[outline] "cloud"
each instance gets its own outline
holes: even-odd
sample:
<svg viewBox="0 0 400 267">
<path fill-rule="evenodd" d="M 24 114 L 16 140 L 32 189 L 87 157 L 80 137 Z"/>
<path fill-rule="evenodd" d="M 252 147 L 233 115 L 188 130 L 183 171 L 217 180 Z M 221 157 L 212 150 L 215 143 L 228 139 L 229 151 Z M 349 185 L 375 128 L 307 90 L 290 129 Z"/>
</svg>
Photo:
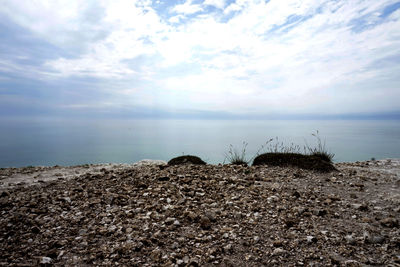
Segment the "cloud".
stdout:
<svg viewBox="0 0 400 267">
<path fill-rule="evenodd" d="M 179 23 L 183 18 L 184 20 L 185 16 L 180 14 L 169 18 L 168 21 L 171 23 Z"/>
<path fill-rule="evenodd" d="M 205 0 L 203 4 L 205 5 L 212 6 L 217 7 L 215 8 L 223 9 L 225 5 L 225 0 Z"/>
<path fill-rule="evenodd" d="M 79 2 L 81 1 L 58 1 L 8 1 L 0 9 L 0 13 L 4 15 L 0 25 L 17 25 L 22 29 L 19 34 L 16 30 L 1 38 L 4 43 L 27 49 L 27 53 L 16 52 L 19 57 L 6 53 L 0 53 L 0 81 L 12 79 L 12 75 L 44 81 L 59 81 L 77 80 L 107 94 L 107 101 L 97 101 L 110 107 L 138 105 L 168 109 L 193 109 L 214 112 L 228 112 L 233 110 L 244 113 L 265 114 L 270 112 L 315 113 L 327 112 L 332 113 L 400 110 L 399 104 L 394 100 L 399 96 L 400 22 L 400 10 L 395 1 L 376 1 L 368 0 L 342 1 L 296 0 L 281 1 L 241 0 L 225 2 L 217 0 L 154 3 L 150 1 L 107 0 Z M 37 45 L 22 40 L 22 33 L 41 40 Z M 85 103 L 76 103 L 71 99 L 67 106 L 85 107 Z M 35 61 L 32 51 L 38 51 L 38 46 L 51 53 L 35 53 Z M 91 107 L 97 103 L 88 103 Z"/>
<path fill-rule="evenodd" d="M 172 11 L 177 13 L 181 13 L 187 15 L 193 14 L 199 12 L 203 10 L 203 8 L 198 4 L 192 4 L 193 1 L 191 0 L 186 0 L 186 2 L 182 4 L 177 5 L 172 8 Z"/>
<path fill-rule="evenodd" d="M 84 1 L 86 2 L 61 0 L 49 1 L 27 1 L 17 0 L 15 1 L 9 1 L 2 3 L 0 10 L 5 16 L 11 18 L 13 22 L 29 30 L 39 37 L 54 45 L 67 49 L 85 49 L 84 45 L 105 37 L 110 29 L 105 25 L 99 25 L 99 21 L 104 11 L 100 5 L 95 1 Z"/>
</svg>

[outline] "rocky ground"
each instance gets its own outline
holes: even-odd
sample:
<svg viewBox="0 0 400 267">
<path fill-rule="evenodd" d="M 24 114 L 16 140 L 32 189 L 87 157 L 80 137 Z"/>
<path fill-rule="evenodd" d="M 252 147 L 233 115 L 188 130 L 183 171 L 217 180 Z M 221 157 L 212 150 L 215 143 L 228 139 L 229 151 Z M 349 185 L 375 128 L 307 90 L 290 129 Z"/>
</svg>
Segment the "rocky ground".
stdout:
<svg viewBox="0 0 400 267">
<path fill-rule="evenodd" d="M 263 166 L 251 167 L 227 165 L 194 165 L 166 166 L 161 162 L 154 164 L 118 165 L 93 165 L 70 167 L 37 167 L 0 170 L 0 266 L 64 265 L 185 266 L 400 266 L 400 165 L 398 161 L 383 160 L 357 163 L 342 163 L 334 165 L 340 171 L 323 174 L 299 169 Z"/>
</svg>

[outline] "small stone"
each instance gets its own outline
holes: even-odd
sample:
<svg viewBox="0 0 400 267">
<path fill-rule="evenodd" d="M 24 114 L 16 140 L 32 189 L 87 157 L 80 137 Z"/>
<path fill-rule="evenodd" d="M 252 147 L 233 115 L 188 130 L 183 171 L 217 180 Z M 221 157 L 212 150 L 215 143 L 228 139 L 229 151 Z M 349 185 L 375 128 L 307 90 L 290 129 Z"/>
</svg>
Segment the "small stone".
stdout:
<svg viewBox="0 0 400 267">
<path fill-rule="evenodd" d="M 198 215 L 191 211 L 187 213 L 186 216 L 187 217 L 189 221 L 194 222 L 198 220 Z"/>
<path fill-rule="evenodd" d="M 273 195 L 267 198 L 268 203 L 276 202 L 279 201 L 279 197 L 275 195 Z"/>
<path fill-rule="evenodd" d="M 88 232 L 84 229 L 80 229 L 82 230 L 79 230 L 79 235 L 84 235 Z"/>
<path fill-rule="evenodd" d="M 396 263 L 400 263 L 400 255 L 396 255 L 394 258 L 394 262 Z"/>
<path fill-rule="evenodd" d="M 224 252 L 226 252 L 226 253 L 231 251 L 232 250 L 232 246 L 233 245 L 229 244 L 225 246 L 224 247 Z"/>
<path fill-rule="evenodd" d="M 108 228 L 108 232 L 112 233 L 116 231 L 115 230 L 118 228 L 114 225 L 112 225 Z"/>
<path fill-rule="evenodd" d="M 344 262 L 345 259 L 343 257 L 336 253 L 332 252 L 329 256 L 332 264 L 340 266 L 342 262 Z"/>
<path fill-rule="evenodd" d="M 393 247 L 395 247 L 400 248 L 400 237 L 393 237 L 395 238 L 391 239 L 391 243 Z"/>
<path fill-rule="evenodd" d="M 199 266 L 199 262 L 198 259 L 194 258 L 193 257 L 190 261 L 188 266 L 194 267 L 198 267 Z"/>
<path fill-rule="evenodd" d="M 276 247 L 282 247 L 283 245 L 283 241 L 281 240 L 276 240 L 273 242 L 273 246 Z"/>
<path fill-rule="evenodd" d="M 317 239 L 313 236 L 307 236 L 306 239 L 308 243 L 313 243 L 317 241 Z"/>
<path fill-rule="evenodd" d="M 61 259 L 63 256 L 65 252 L 64 250 L 61 250 L 57 257 L 57 259 Z"/>
<path fill-rule="evenodd" d="M 353 236 L 351 235 L 347 235 L 346 234 L 345 239 L 348 244 L 355 244 L 355 240 Z"/>
<path fill-rule="evenodd" d="M 50 264 L 52 261 L 52 259 L 48 257 L 41 257 L 40 263 L 43 264 Z"/>
<path fill-rule="evenodd" d="M 323 216 L 327 214 L 327 210 L 323 209 L 319 209 L 315 211 L 315 215 L 318 216 Z"/>
<path fill-rule="evenodd" d="M 216 222 L 216 213 L 212 211 L 207 211 L 205 214 L 205 216 L 209 218 L 211 222 Z"/>
<path fill-rule="evenodd" d="M 190 260 L 189 256 L 185 255 L 182 260 L 183 260 L 183 263 L 188 264 Z"/>
<path fill-rule="evenodd" d="M 234 214 L 233 214 L 235 219 L 239 220 L 240 219 L 242 218 L 242 214 L 239 212 L 234 212 Z"/>
<path fill-rule="evenodd" d="M 387 218 L 380 220 L 381 225 L 386 227 L 391 228 L 398 227 L 399 225 L 399 223 L 397 219 L 389 217 L 390 218 Z"/>
<path fill-rule="evenodd" d="M 161 181 L 169 181 L 170 179 L 170 178 L 166 176 L 161 176 L 163 177 L 159 177 L 158 180 Z"/>
<path fill-rule="evenodd" d="M 160 260 L 161 256 L 161 251 L 159 249 L 155 249 L 151 252 L 150 257 L 153 261 L 158 262 Z"/>
<path fill-rule="evenodd" d="M 200 220 L 200 225 L 202 229 L 207 230 L 211 228 L 211 222 L 209 218 L 205 216 L 202 216 Z"/>
<path fill-rule="evenodd" d="M 276 256 L 277 256 L 281 255 L 285 253 L 285 250 L 281 248 L 275 248 L 272 254 Z"/>
<path fill-rule="evenodd" d="M 7 191 L 3 191 L 0 195 L 1 199 L 3 197 L 10 197 L 10 193 Z"/>
<path fill-rule="evenodd" d="M 385 237 L 384 236 L 371 234 L 367 232 L 364 232 L 363 236 L 364 240 L 365 243 L 374 244 L 379 244 L 384 242 L 385 241 Z"/>
<path fill-rule="evenodd" d="M 344 262 L 344 266 L 349 267 L 356 267 L 361 266 L 360 262 L 359 262 L 355 260 L 347 260 L 345 261 Z"/>
<path fill-rule="evenodd" d="M 166 225 L 170 225 L 174 223 L 176 220 L 177 219 L 173 218 L 170 217 L 168 218 L 164 221 Z"/>
<path fill-rule="evenodd" d="M 294 226 L 298 223 L 298 221 L 292 218 L 287 218 L 284 222 L 286 227 L 289 228 L 293 227 Z"/>
<path fill-rule="evenodd" d="M 292 195 L 293 197 L 298 198 L 300 197 L 300 193 L 298 191 L 294 191 Z"/>
<path fill-rule="evenodd" d="M 353 207 L 358 210 L 363 211 L 368 211 L 368 205 L 364 203 L 362 204 L 353 204 Z"/>
<path fill-rule="evenodd" d="M 175 250 L 176 249 L 180 246 L 179 245 L 177 242 L 173 242 L 171 246 L 171 249 Z"/>
<path fill-rule="evenodd" d="M 385 237 L 380 235 L 375 235 L 371 237 L 369 241 L 372 244 L 380 244 L 384 242 L 385 241 Z"/>
<path fill-rule="evenodd" d="M 36 234 L 40 233 L 40 229 L 36 226 L 34 226 L 31 230 L 32 233 Z"/>
</svg>

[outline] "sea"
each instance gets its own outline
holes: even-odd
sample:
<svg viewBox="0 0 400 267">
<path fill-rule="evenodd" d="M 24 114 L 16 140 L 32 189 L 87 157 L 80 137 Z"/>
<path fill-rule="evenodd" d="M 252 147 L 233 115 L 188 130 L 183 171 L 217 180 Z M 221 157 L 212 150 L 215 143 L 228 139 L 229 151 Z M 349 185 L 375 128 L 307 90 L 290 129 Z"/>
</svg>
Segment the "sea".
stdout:
<svg viewBox="0 0 400 267">
<path fill-rule="evenodd" d="M 159 159 L 167 161 L 173 157 L 190 154 L 199 156 L 209 164 L 227 163 L 226 156 L 231 148 L 241 154 L 244 148 L 247 160 L 253 158 L 256 153 L 268 152 L 272 144 L 278 144 L 285 146 L 317 146 L 319 141 L 311 134 L 318 134 L 327 151 L 334 154 L 334 162 L 351 162 L 375 159 L 400 158 L 400 120 L 211 120 L 157 119 L 53 119 L 31 119 L 0 119 L 0 167 L 45 166 L 62 166 L 104 163 L 131 163 L 146 159 Z M 259 150 L 264 144 L 264 149 Z M 274 140 L 267 144 L 270 139 Z"/>
</svg>

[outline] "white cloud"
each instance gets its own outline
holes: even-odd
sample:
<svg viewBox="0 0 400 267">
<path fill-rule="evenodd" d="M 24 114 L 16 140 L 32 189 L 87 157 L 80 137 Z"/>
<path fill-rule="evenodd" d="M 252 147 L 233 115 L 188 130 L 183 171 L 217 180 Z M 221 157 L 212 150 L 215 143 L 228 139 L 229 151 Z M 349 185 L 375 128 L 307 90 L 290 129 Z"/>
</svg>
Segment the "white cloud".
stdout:
<svg viewBox="0 0 400 267">
<path fill-rule="evenodd" d="M 47 63 L 48 66 L 56 70 L 63 76 L 89 76 L 101 78 L 122 78 L 131 75 L 135 74 L 135 72 L 127 67 L 119 63 L 121 62 L 106 61 L 101 59 L 97 59 L 89 56 L 74 60 L 67 60 L 63 58 L 53 61 Z"/>
<path fill-rule="evenodd" d="M 244 7 L 240 5 L 237 4 L 237 3 L 233 3 L 229 5 L 225 8 L 224 13 L 224 14 L 228 14 L 232 12 L 239 11 Z"/>
<path fill-rule="evenodd" d="M 97 37 L 96 35 L 105 30 L 97 26 L 96 17 L 92 17 L 93 23 L 87 21 L 86 13 L 99 7 L 92 1 L 67 1 L 63 0 L 47 1 L 29 1 L 17 0 L 15 1 L 3 1 L 0 8 L 0 12 L 9 17 L 16 23 L 25 28 L 30 30 L 40 37 L 53 44 L 59 46 L 66 48 L 72 46 L 80 46 L 78 43 L 83 40 L 87 41 Z"/>
<path fill-rule="evenodd" d="M 180 13 L 187 15 L 193 14 L 203 10 L 203 8 L 198 4 L 192 4 L 193 1 L 191 0 L 186 0 L 186 2 L 182 4 L 174 6 L 172 9 L 173 12 Z"/>
<path fill-rule="evenodd" d="M 185 16 L 180 14 L 169 18 L 168 21 L 171 23 L 179 23 L 184 17 L 185 19 Z"/>
<path fill-rule="evenodd" d="M 64 49 L 66 43 L 82 43 L 86 50 L 79 57 L 50 60 L 40 67 L 53 72 L 61 77 L 84 76 L 106 79 L 113 81 L 146 80 L 146 86 L 127 85 L 115 87 L 115 105 L 131 103 L 157 105 L 157 107 L 170 107 L 175 104 L 181 107 L 221 111 L 235 110 L 263 113 L 282 110 L 294 112 L 317 112 L 324 110 L 350 112 L 371 109 L 400 108 L 391 100 L 399 80 L 399 69 L 392 58 L 400 58 L 400 8 L 384 20 L 381 16 L 384 8 L 395 1 L 356 0 L 352 1 L 289 0 L 285 1 L 238 0 L 227 7 L 225 1 L 207 0 L 201 4 L 188 0 L 182 4 L 172 5 L 163 13 L 153 7 L 151 1 L 103 0 L 99 2 L 59 1 L 53 2 L 37 1 L 38 5 L 7 2 L 0 12 L 7 15 L 11 20 L 37 34 L 47 41 Z M 212 5 L 220 9 L 208 14 L 204 12 L 203 6 Z M 103 38 L 92 38 L 92 31 L 107 31 Z M 347 93 L 345 87 L 352 91 L 353 103 L 344 100 Z M 88 14 L 94 7 L 98 16 L 93 21 Z M 15 63 L 10 65 L 17 72 L 24 68 Z M 385 87 L 379 86 L 379 81 L 385 76 Z M 371 85 L 369 91 L 363 91 L 366 83 Z M 385 106 L 377 102 L 390 103 Z"/>
</svg>

